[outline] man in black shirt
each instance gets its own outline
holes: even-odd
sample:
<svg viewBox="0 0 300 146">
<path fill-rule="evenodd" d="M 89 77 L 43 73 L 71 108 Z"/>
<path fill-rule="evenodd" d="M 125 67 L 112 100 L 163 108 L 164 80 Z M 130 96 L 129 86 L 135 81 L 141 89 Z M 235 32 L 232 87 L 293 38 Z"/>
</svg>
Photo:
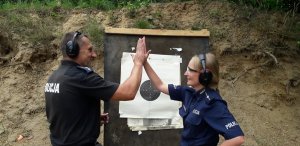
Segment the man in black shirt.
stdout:
<svg viewBox="0 0 300 146">
<path fill-rule="evenodd" d="M 146 50 L 144 43 L 145 39 L 143 38 L 138 40 L 136 54 L 133 58 L 134 65 L 130 77 L 125 82 L 121 84 L 110 82 L 105 80 L 91 69 L 88 67 L 91 62 L 96 56 L 89 38 L 79 32 L 70 32 L 65 35 L 62 41 L 61 46 L 63 57 L 61 64 L 57 70 L 53 72 L 45 86 L 46 112 L 47 118 L 50 124 L 50 137 L 52 145 L 57 146 L 95 146 L 97 142 L 101 122 L 100 117 L 100 100 L 107 101 L 111 99 L 116 100 L 133 100 L 138 90 L 141 81 L 142 71 L 142 67 L 147 57 L 148 52 Z"/>
</svg>

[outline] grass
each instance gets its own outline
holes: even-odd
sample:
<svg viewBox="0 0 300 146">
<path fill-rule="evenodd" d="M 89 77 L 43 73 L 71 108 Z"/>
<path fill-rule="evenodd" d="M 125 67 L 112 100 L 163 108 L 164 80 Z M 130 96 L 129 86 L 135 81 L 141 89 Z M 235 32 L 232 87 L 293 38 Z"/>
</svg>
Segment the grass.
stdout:
<svg viewBox="0 0 300 146">
<path fill-rule="evenodd" d="M 86 4 L 84 5 L 80 4 L 83 5 L 80 7 L 86 8 L 93 7 L 97 9 L 106 10 L 111 10 L 116 8 L 116 6 L 113 1 L 107 0 L 90 0 L 90 3 L 85 2 L 85 0 L 80 0 L 80 2 Z"/>
<path fill-rule="evenodd" d="M 191 27 L 191 30 L 199 30 L 207 28 L 207 26 L 205 22 L 196 22 L 198 23 L 194 23 Z"/>
<path fill-rule="evenodd" d="M 221 13 L 219 9 L 211 9 L 209 12 L 210 19 L 211 18 L 219 18 L 221 15 Z"/>
<path fill-rule="evenodd" d="M 177 2 L 192 1 L 190 0 L 7 0 L 3 1 L 0 1 L 0 10 L 25 9 L 46 9 L 44 8 L 50 9 L 58 6 L 65 9 L 76 8 L 88 8 L 106 10 L 110 10 L 124 7 L 130 10 L 135 10 L 141 7 L 147 6 L 151 3 Z M 300 12 L 299 8 L 300 4 L 299 0 L 227 0 L 234 3 L 241 5 L 246 5 L 261 9 L 274 10 L 281 10 L 285 11 L 294 10 L 298 13 Z"/>
<path fill-rule="evenodd" d="M 54 37 L 51 30 L 53 30 L 55 25 L 53 20 L 60 22 L 65 17 L 60 13 L 53 10 L 59 7 L 60 9 L 81 8 L 91 8 L 109 10 L 120 7 L 124 7 L 130 10 L 130 17 L 135 17 L 138 8 L 147 6 L 151 3 L 164 2 L 181 2 L 187 0 L 61 0 L 60 4 L 55 0 L 30 0 L 30 2 L 24 2 L 25 0 L 8 0 L 0 2 L 0 30 L 12 31 L 24 36 L 26 38 L 37 41 L 51 41 Z M 279 0 L 228 0 L 238 4 L 250 5 L 266 9 L 282 9 L 284 4 L 298 2 L 294 0 L 285 0 L 287 1 Z M 272 19 L 266 20 L 260 20 L 263 18 L 256 18 L 259 23 L 249 24 L 268 34 L 273 33 L 273 30 L 278 30 Z M 298 34 L 300 31 L 299 24 L 289 16 L 285 24 L 288 26 L 285 32 L 296 32 L 292 34 Z M 139 19 L 134 23 L 134 27 L 144 29 L 155 28 L 147 19 Z M 95 21 L 91 21 L 87 27 L 87 31 L 97 38 L 101 37 L 96 35 L 96 33 L 91 33 L 94 31 L 99 31 L 98 25 Z M 221 14 L 220 10 L 216 9 L 209 10 L 209 18 L 219 18 Z M 109 12 L 109 18 L 110 24 L 114 25 L 118 19 L 118 16 L 111 12 Z M 206 23 L 198 23 L 192 24 L 191 29 L 194 30 L 198 30 L 206 27 Z M 178 29 L 177 22 L 169 22 L 169 24 L 164 24 L 166 29 Z M 224 33 L 217 30 L 216 31 L 215 37 L 220 38 L 224 37 Z M 152 16 L 156 19 L 160 19 L 162 16 L 162 12 L 157 12 Z M 299 8 L 294 5 L 294 9 L 290 11 L 290 15 L 295 14 Z M 30 14 L 37 14 L 43 16 L 43 19 L 40 18 L 36 19 Z M 250 13 L 245 12 L 244 16 L 251 20 Z M 299 41 L 299 35 L 296 35 L 295 41 Z M 295 36 L 293 35 L 285 35 L 288 36 Z M 30 12 L 29 14 L 25 13 Z"/>
<path fill-rule="evenodd" d="M 152 1 L 150 0 L 121 0 L 123 1 L 117 0 L 60 0 L 60 2 L 57 1 L 59 0 L 33 0 L 28 2 L 19 0 L 9 0 L 0 2 L 0 9 L 3 10 L 11 10 L 18 9 L 16 10 L 32 9 L 36 10 L 45 9 L 51 9 L 56 7 L 60 7 L 64 9 L 79 8 L 88 8 L 104 10 L 112 10 L 121 7 L 125 7 L 129 9 L 136 9 L 147 5 Z"/>
<path fill-rule="evenodd" d="M 5 11 L 10 10 L 36 10 L 51 9 L 58 6 L 57 3 L 58 2 L 52 1 L 41 2 L 39 1 L 34 1 L 30 3 L 28 3 L 19 1 L 14 3 L 12 2 L 7 2 L 3 4 L 0 5 L 0 9 Z M 72 6 L 71 4 L 66 2 L 65 4 L 64 2 L 63 8 L 71 8 Z"/>
<path fill-rule="evenodd" d="M 109 23 L 111 26 L 115 26 L 113 25 L 116 24 L 118 20 L 118 15 L 115 15 L 111 10 L 108 14 Z"/>
<path fill-rule="evenodd" d="M 100 48 L 101 49 L 103 49 L 103 44 L 104 28 L 99 24 L 98 24 L 96 20 L 91 18 L 90 19 L 89 21 L 88 19 L 88 23 L 84 26 L 83 31 L 86 35 L 87 34 L 93 43 L 96 50 Z"/>
<path fill-rule="evenodd" d="M 150 29 L 151 28 L 151 24 L 146 20 L 140 19 L 142 20 L 137 20 L 134 25 L 135 28 L 146 29 Z"/>
<path fill-rule="evenodd" d="M 217 28 L 213 29 L 211 29 L 211 37 L 215 39 L 216 40 L 221 40 L 225 38 L 226 38 L 226 33 L 223 29 Z"/>
<path fill-rule="evenodd" d="M 296 10 L 298 13 L 300 12 L 298 8 L 300 4 L 300 1 L 298 0 L 228 0 L 228 1 L 241 5 L 245 5 L 252 6 L 256 8 L 268 10 L 277 10 L 286 11 L 298 9 Z"/>
<path fill-rule="evenodd" d="M 21 10 L 28 10 L 28 9 L 32 10 L 51 9 L 55 8 L 56 7 L 60 7 L 64 9 L 79 8 L 91 8 L 105 10 L 110 10 L 116 8 L 116 6 L 111 1 L 107 0 L 91 0 L 88 2 L 84 0 L 81 0 L 77 2 L 70 0 L 62 0 L 62 2 L 60 3 L 55 2 L 57 1 L 51 0 L 46 0 L 42 2 L 43 1 L 34 0 L 36 1 L 28 2 L 23 2 L 19 1 L 15 2 L 7 2 L 0 5 L 0 9 L 3 10 L 16 10 L 14 9 Z"/>
<path fill-rule="evenodd" d="M 139 8 L 141 7 L 148 6 L 151 2 L 151 0 L 136 0 L 128 1 L 124 0 L 124 1 L 117 5 L 121 6 L 119 7 L 124 7 L 130 10 L 134 10 Z"/>
<path fill-rule="evenodd" d="M 8 12 L 3 13 L 2 12 L 0 17 L 6 18 L 8 19 L 0 19 L 0 30 L 4 30 L 7 32 L 13 32 L 20 35 L 23 39 L 27 39 L 34 42 L 39 42 L 41 43 L 48 42 L 54 39 L 55 37 L 52 32 L 54 24 L 51 24 L 54 22 L 51 17 L 47 17 L 42 19 L 32 14 L 16 13 L 12 13 L 8 11 Z"/>
<path fill-rule="evenodd" d="M 154 18 L 158 18 L 157 19 L 162 18 L 162 16 L 163 16 L 161 11 L 157 11 L 152 14 Z"/>
</svg>

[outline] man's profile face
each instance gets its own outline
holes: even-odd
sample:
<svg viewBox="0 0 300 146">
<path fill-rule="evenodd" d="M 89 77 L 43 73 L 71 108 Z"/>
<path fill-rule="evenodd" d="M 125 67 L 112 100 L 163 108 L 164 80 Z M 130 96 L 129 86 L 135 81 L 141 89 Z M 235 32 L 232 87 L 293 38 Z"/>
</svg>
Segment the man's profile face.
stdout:
<svg viewBox="0 0 300 146">
<path fill-rule="evenodd" d="M 82 37 L 79 43 L 80 48 L 78 57 L 76 58 L 76 62 L 82 66 L 89 66 L 91 62 L 96 56 L 96 54 L 94 50 L 93 51 L 93 46 L 88 38 L 84 36 L 85 37 Z"/>
</svg>

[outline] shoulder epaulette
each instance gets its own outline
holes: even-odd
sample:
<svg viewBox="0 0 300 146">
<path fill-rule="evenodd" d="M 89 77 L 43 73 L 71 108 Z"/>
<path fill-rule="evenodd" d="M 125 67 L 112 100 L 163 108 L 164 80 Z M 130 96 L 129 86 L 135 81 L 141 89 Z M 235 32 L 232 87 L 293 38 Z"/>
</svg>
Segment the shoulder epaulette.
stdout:
<svg viewBox="0 0 300 146">
<path fill-rule="evenodd" d="M 218 91 L 214 90 L 216 92 L 210 92 L 213 90 L 205 90 L 204 94 L 205 98 L 204 101 L 205 99 L 206 104 L 208 104 L 208 105 L 213 103 L 217 101 L 221 101 L 222 102 L 226 105 L 227 105 L 226 101 L 223 100 L 221 96 L 220 96 Z"/>
<path fill-rule="evenodd" d="M 91 68 L 87 67 L 77 66 L 77 68 L 78 68 L 85 71 L 87 74 L 94 72 L 93 71 Z"/>
<path fill-rule="evenodd" d="M 206 92 L 204 92 L 205 100 L 206 104 L 210 104 L 214 102 L 215 100 L 215 96 L 211 96 Z"/>
</svg>

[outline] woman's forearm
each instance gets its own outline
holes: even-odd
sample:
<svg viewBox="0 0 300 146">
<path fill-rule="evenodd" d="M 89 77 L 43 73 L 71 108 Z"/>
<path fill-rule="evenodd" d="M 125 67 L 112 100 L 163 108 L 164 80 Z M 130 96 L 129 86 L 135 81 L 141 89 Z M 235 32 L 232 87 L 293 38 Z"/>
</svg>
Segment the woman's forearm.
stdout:
<svg viewBox="0 0 300 146">
<path fill-rule="evenodd" d="M 169 94 L 167 85 L 163 83 L 161 79 L 159 77 L 155 72 L 148 62 L 146 61 L 144 65 L 145 70 L 147 74 L 151 81 L 158 90 L 166 94 Z"/>
<path fill-rule="evenodd" d="M 240 136 L 227 140 L 226 140 L 219 146 L 239 146 L 244 143 L 245 139 L 244 141 L 244 136 Z"/>
</svg>

